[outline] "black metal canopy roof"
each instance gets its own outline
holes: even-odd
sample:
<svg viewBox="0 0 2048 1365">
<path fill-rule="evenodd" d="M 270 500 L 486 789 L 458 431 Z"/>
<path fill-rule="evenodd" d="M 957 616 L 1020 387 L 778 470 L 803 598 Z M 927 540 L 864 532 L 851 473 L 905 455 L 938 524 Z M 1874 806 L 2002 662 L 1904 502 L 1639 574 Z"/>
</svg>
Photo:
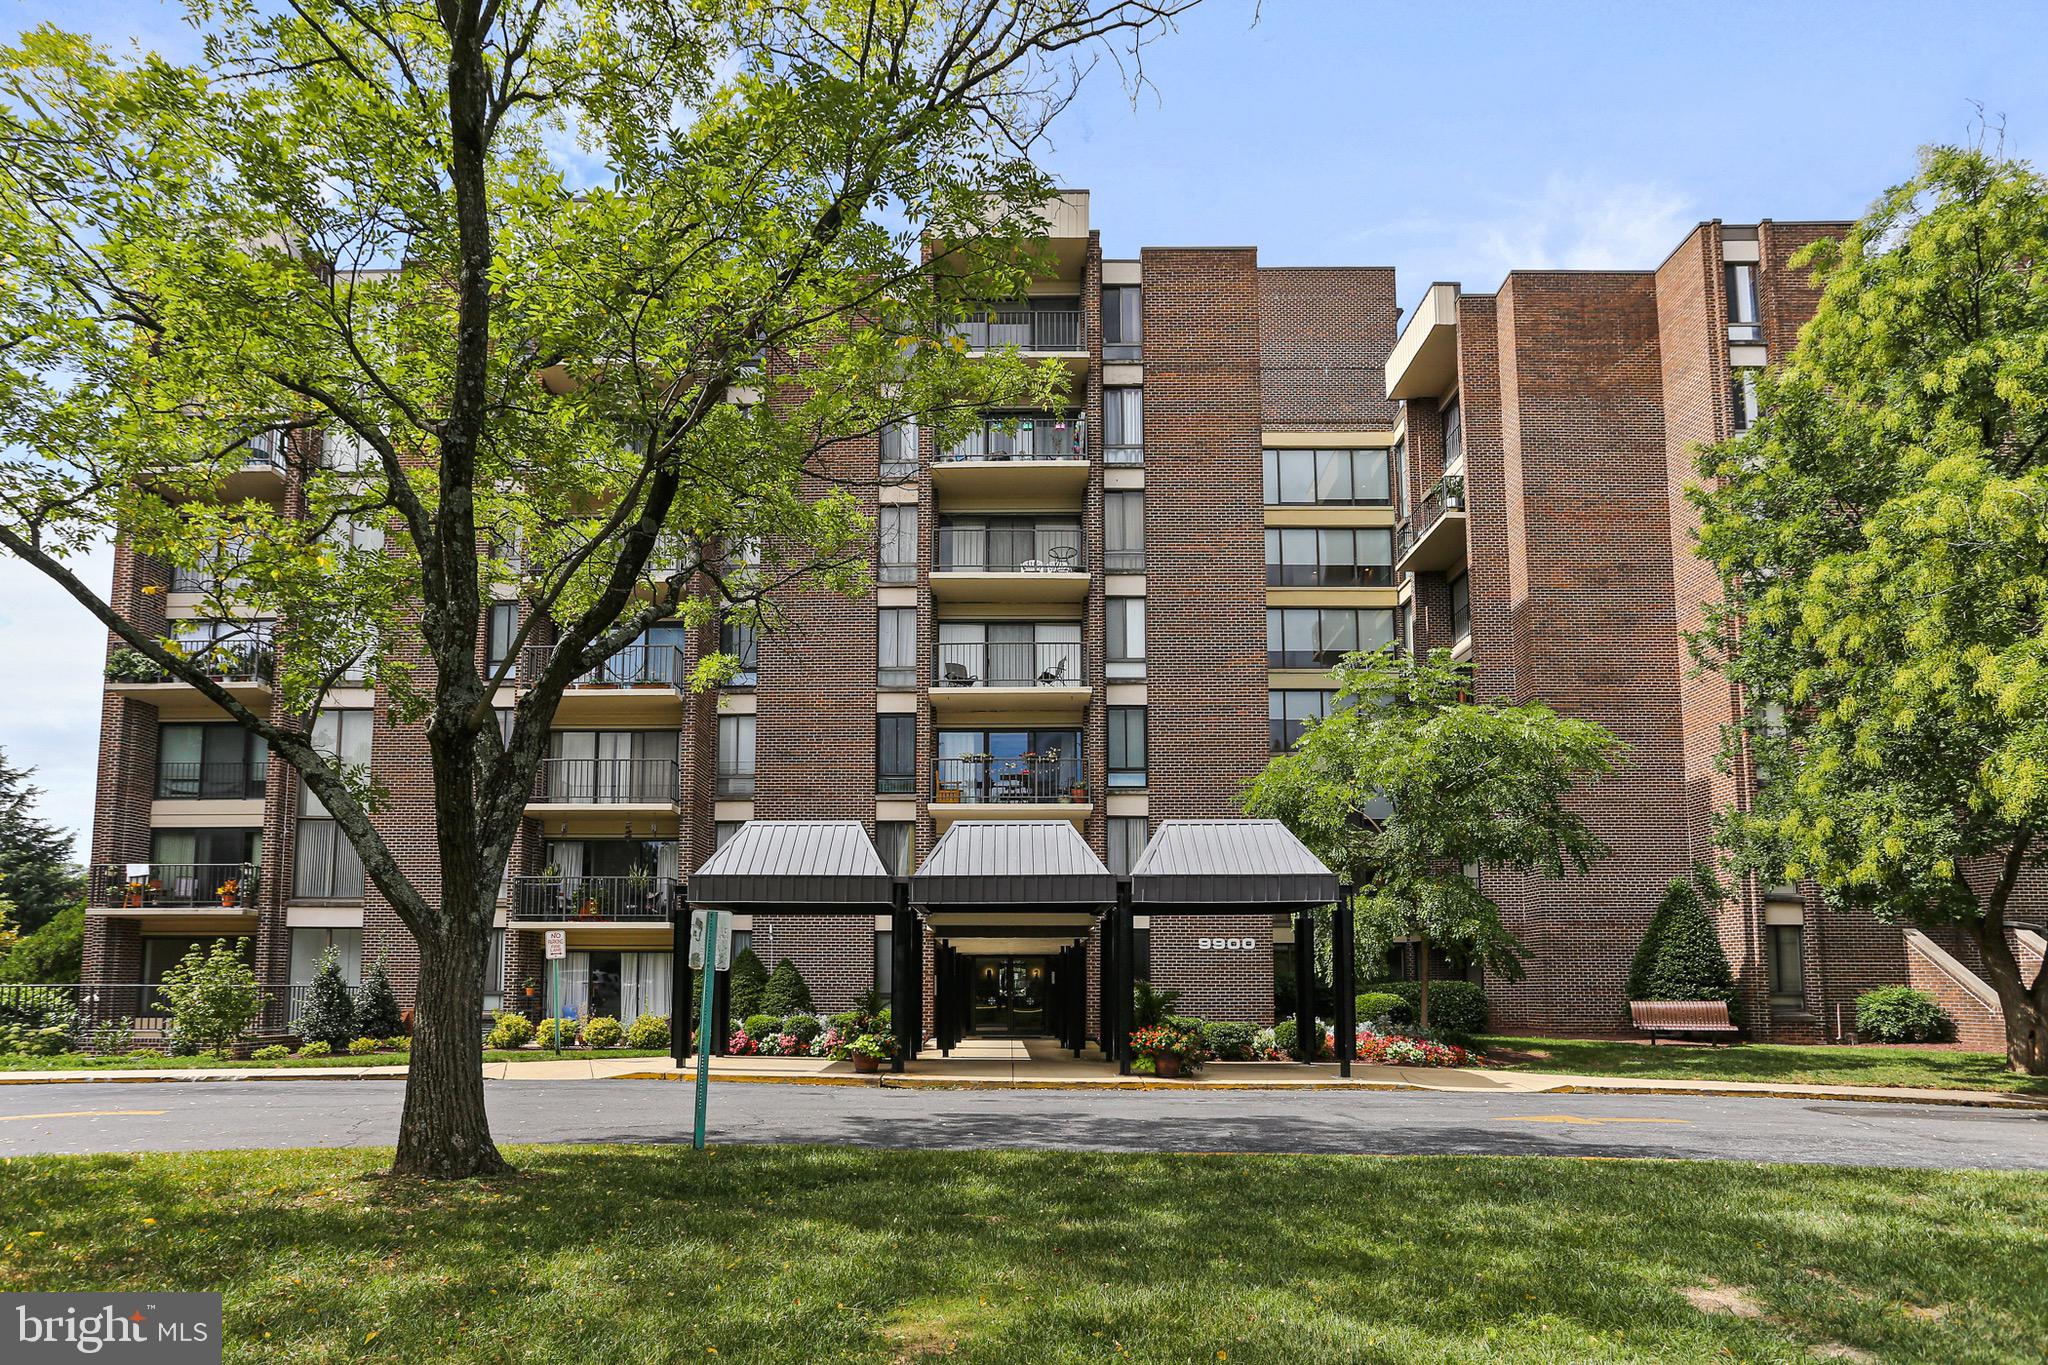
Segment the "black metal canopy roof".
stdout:
<svg viewBox="0 0 2048 1365">
<path fill-rule="evenodd" d="M 1166 909 L 1174 907 L 1246 906 L 1293 907 L 1334 903 L 1338 894 L 1337 877 L 1279 821 L 1248 819 L 1169 819 L 1162 822 L 1131 870 L 1132 898 L 1135 905 Z"/>
<path fill-rule="evenodd" d="M 911 879 L 910 902 L 923 907 L 968 906 L 1108 906 L 1116 901 L 1116 880 L 1071 824 L 1063 820 L 1003 821 L 962 820 L 952 824 Z"/>
<path fill-rule="evenodd" d="M 847 820 L 748 821 L 688 879 L 687 896 L 691 904 L 717 907 L 749 905 L 848 910 L 885 911 L 893 907 L 892 880 L 861 823 Z"/>
</svg>

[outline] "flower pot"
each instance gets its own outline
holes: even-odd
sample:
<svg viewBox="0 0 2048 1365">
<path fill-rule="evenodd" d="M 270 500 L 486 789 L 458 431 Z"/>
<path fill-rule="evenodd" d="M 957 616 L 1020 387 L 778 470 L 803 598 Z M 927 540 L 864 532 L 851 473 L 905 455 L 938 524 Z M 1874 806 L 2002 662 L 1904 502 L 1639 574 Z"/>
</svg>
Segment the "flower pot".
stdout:
<svg viewBox="0 0 2048 1365">
<path fill-rule="evenodd" d="M 232 893 L 221 894 L 220 901 L 222 908 L 236 908 L 238 899 L 236 895 Z"/>
<path fill-rule="evenodd" d="M 877 1074 L 879 1070 L 880 1059 L 855 1052 L 851 1058 L 855 1073 L 860 1074 Z"/>
<path fill-rule="evenodd" d="M 1168 1054 L 1156 1054 L 1153 1059 L 1156 1076 L 1167 1079 L 1178 1078 L 1181 1074 L 1181 1058 Z"/>
</svg>

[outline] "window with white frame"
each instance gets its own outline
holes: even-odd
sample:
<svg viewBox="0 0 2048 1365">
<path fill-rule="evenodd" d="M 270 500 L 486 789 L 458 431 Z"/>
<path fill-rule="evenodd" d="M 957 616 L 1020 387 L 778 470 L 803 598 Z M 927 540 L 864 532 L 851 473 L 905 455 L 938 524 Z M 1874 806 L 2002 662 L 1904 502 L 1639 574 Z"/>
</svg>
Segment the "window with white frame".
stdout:
<svg viewBox="0 0 2048 1365">
<path fill-rule="evenodd" d="M 1146 647 L 1145 638 L 1145 599 L 1141 597 L 1111 597 L 1106 600 L 1106 673 L 1109 678 L 1143 678 L 1145 670 Z"/>
<path fill-rule="evenodd" d="M 1104 462 L 1111 465 L 1141 465 L 1144 461 L 1143 392 L 1140 386 L 1119 386 L 1104 389 Z"/>
<path fill-rule="evenodd" d="M 916 580 L 918 557 L 918 510 L 915 505 L 891 504 L 878 508 L 879 550 L 877 565 L 877 581 L 881 583 L 910 583 Z"/>
<path fill-rule="evenodd" d="M 1145 566 L 1145 541 L 1144 537 L 1145 497 L 1143 490 L 1113 490 L 1104 494 L 1105 548 L 1105 571 L 1110 572 L 1142 572 Z"/>
<path fill-rule="evenodd" d="M 917 609 L 913 607 L 889 607 L 877 609 L 877 686 L 886 689 L 909 689 L 917 686 Z"/>
<path fill-rule="evenodd" d="M 749 714 L 719 717 L 717 723 L 717 755 L 716 796 L 729 798 L 746 798 L 755 795 L 756 716 Z"/>
</svg>

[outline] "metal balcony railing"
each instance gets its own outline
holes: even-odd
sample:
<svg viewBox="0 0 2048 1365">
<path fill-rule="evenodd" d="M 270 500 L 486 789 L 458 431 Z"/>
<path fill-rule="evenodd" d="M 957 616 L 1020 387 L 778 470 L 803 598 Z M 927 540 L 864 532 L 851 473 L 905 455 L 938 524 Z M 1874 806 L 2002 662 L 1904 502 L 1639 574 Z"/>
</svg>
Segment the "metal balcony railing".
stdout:
<svg viewBox="0 0 2048 1365">
<path fill-rule="evenodd" d="M 1086 572 L 1080 530 L 1074 526 L 1018 527 L 942 527 L 937 531 L 936 568 L 941 571 L 974 572 L 1026 572 L 1047 573 Z"/>
<path fill-rule="evenodd" d="M 991 421 L 940 453 L 941 462 L 972 460 L 1012 461 L 1081 459 L 1086 457 L 1085 423 L 1078 415 L 1062 417 L 1038 416 Z"/>
<path fill-rule="evenodd" d="M 158 984 L 130 982 L 88 982 L 80 983 L 20 984 L 0 983 L 0 1008 L 21 1009 L 31 1007 L 43 1014 L 53 1002 L 70 1017 L 71 1035 L 77 1045 L 92 1046 L 94 1031 L 105 1025 L 124 1025 L 132 1042 L 161 1045 L 170 1025 L 170 1008 Z M 313 983 L 258 982 L 257 989 L 265 1010 L 249 1031 L 253 1033 L 279 1025 L 293 1030 L 303 1018 L 312 998 Z M 348 988 L 353 999 L 361 988 Z"/>
<path fill-rule="evenodd" d="M 643 874 L 599 876 L 558 875 L 519 876 L 512 879 L 509 915 L 513 922 L 557 922 L 581 920 L 619 920 L 667 922 L 682 886 L 680 879 Z"/>
<path fill-rule="evenodd" d="M 1078 309 L 1044 309 L 1025 307 L 1001 307 L 972 310 L 966 320 L 949 325 L 948 334 L 962 338 L 971 350 L 986 350 L 1014 346 L 1022 350 L 1045 352 L 1076 352 L 1084 349 L 1082 312 Z"/>
<path fill-rule="evenodd" d="M 937 646 L 937 668 L 934 687 L 990 687 L 1081 686 L 1085 681 L 1082 663 L 1082 645 L 1078 642 L 991 642 L 983 643 L 945 643 Z"/>
<path fill-rule="evenodd" d="M 266 775 L 262 768 L 253 768 L 246 762 L 167 762 L 159 763 L 156 794 L 159 799 L 210 799 L 233 800 L 259 799 L 265 795 Z"/>
<path fill-rule="evenodd" d="M 683 651 L 674 645 L 629 645 L 571 681 L 571 687 L 662 687 L 680 691 L 687 681 Z M 555 645 L 526 646 L 520 662 L 521 676 L 530 679 L 539 677 L 551 660 Z"/>
<path fill-rule="evenodd" d="M 936 760 L 933 765 L 933 803 L 1064 803 L 1085 804 L 1088 800 L 1085 769 L 1077 757 L 1052 753 L 1006 757 L 976 755 Z"/>
<path fill-rule="evenodd" d="M 1414 521 L 1418 538 L 1447 512 L 1466 512 L 1465 481 L 1463 475 L 1448 475 L 1440 479 L 1425 492 L 1418 506 Z"/>
<path fill-rule="evenodd" d="M 261 875 L 256 865 L 242 863 L 171 864 L 154 862 L 132 876 L 127 865 L 111 864 L 94 867 L 89 894 L 95 907 L 134 909 L 212 907 L 242 909 L 255 906 Z"/>
<path fill-rule="evenodd" d="M 543 761 L 539 797 L 542 802 L 560 804 L 674 804 L 678 791 L 678 762 L 673 759 L 597 759 L 551 758 Z"/>
</svg>

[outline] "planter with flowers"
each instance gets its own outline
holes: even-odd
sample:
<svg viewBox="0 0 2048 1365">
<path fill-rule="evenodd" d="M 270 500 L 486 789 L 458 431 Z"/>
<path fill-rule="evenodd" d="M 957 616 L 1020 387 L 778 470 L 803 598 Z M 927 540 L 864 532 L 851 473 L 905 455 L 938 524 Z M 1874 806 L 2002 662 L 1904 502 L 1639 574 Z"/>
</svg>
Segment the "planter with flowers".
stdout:
<svg viewBox="0 0 2048 1365">
<path fill-rule="evenodd" d="M 1156 1075 L 1168 1079 L 1195 1074 L 1210 1055 L 1200 1030 L 1171 1022 L 1163 1022 L 1135 1030 L 1131 1036 L 1132 1050 L 1151 1061 Z"/>
<path fill-rule="evenodd" d="M 240 890 L 239 881 L 231 877 L 217 888 L 220 904 L 224 908 L 235 908 L 238 904 Z"/>
<path fill-rule="evenodd" d="M 893 1036 L 871 1033 L 859 1035 L 846 1045 L 846 1050 L 857 1074 L 877 1074 L 882 1061 L 894 1055 L 896 1045 Z"/>
</svg>

